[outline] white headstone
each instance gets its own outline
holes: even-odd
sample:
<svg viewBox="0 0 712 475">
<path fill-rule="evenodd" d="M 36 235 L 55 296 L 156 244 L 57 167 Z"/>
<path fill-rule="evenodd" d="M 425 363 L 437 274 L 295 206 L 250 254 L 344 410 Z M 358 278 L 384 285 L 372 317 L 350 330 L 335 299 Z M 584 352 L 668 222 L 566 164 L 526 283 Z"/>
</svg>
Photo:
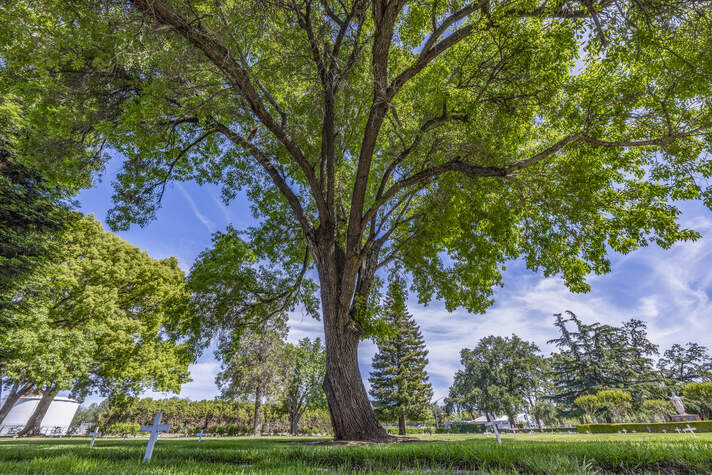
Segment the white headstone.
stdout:
<svg viewBox="0 0 712 475">
<path fill-rule="evenodd" d="M 142 462 L 150 462 L 155 444 L 156 440 L 162 431 L 166 431 L 170 429 L 170 425 L 163 424 L 163 425 L 160 424 L 162 416 L 162 412 L 158 412 L 154 418 L 153 425 L 147 426 L 141 426 L 140 431 L 143 432 L 147 432 L 150 434 L 148 443 L 144 457 Z"/>
<path fill-rule="evenodd" d="M 203 437 L 207 435 L 202 429 L 201 432 L 196 434 L 199 438 L 199 441 L 197 442 L 201 442 Z"/>
<path fill-rule="evenodd" d="M 99 429 L 95 429 L 94 432 L 90 433 L 90 434 L 92 437 L 89 448 L 90 447 L 91 449 L 94 445 L 96 437 L 101 436 L 101 435 L 98 430 Z"/>
</svg>

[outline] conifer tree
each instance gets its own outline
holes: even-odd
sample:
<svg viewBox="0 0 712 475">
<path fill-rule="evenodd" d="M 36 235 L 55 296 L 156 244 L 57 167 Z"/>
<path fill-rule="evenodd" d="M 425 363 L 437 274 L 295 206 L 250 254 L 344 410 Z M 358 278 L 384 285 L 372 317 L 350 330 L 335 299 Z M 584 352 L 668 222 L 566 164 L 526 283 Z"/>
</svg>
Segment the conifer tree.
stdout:
<svg viewBox="0 0 712 475">
<path fill-rule="evenodd" d="M 374 399 L 374 404 L 377 414 L 384 419 L 398 419 L 400 435 L 405 435 L 405 417 L 420 418 L 429 408 L 433 392 L 425 367 L 428 363 L 425 343 L 418 326 L 408 312 L 405 304 L 407 295 L 402 280 L 396 279 L 390 284 L 386 302 L 387 309 L 386 320 L 394 332 L 390 339 L 385 339 L 378 344 L 379 350 L 372 363 L 373 370 L 369 379 L 371 386 L 369 393 Z"/>
</svg>

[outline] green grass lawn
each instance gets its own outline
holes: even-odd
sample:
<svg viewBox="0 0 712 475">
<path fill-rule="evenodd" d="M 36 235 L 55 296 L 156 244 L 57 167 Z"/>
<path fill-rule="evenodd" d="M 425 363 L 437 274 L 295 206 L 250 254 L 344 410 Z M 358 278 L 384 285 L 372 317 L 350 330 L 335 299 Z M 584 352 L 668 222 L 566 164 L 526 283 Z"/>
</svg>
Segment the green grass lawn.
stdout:
<svg viewBox="0 0 712 475">
<path fill-rule="evenodd" d="M 98 439 L 93 449 L 88 448 L 89 438 L 55 439 L 0 439 L 0 474 L 53 473 L 154 474 L 287 473 L 302 474 L 347 473 L 567 473 L 712 473 L 712 434 L 700 434 L 696 440 L 690 434 L 602 434 L 590 435 L 568 434 L 521 434 L 516 436 L 506 435 L 500 447 L 491 435 L 421 436 L 424 441 L 385 445 L 345 446 L 304 445 L 304 442 L 321 440 L 313 438 L 231 438 L 207 439 L 200 443 L 194 438 L 159 438 L 151 464 L 140 465 L 147 439 Z"/>
</svg>

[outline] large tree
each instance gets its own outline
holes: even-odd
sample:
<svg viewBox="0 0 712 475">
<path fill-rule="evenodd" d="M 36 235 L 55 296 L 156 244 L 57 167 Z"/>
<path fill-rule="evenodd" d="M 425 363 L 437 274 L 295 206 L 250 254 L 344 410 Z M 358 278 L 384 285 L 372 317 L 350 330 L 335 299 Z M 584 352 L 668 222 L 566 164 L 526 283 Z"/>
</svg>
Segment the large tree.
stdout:
<svg viewBox="0 0 712 475">
<path fill-rule="evenodd" d="M 500 414 L 507 414 L 511 427 L 515 427 L 515 415 L 524 409 L 529 395 L 541 386 L 541 382 L 544 377 L 545 362 L 536 345 L 514 335 L 510 337 L 489 336 L 484 338 L 472 349 L 461 349 L 461 362 L 463 369 L 457 371 L 448 396 L 450 400 L 459 401 L 461 406 L 478 408 L 490 420 Z"/>
<path fill-rule="evenodd" d="M 70 212 L 71 204 L 66 199 L 66 194 L 62 189 L 52 185 L 38 170 L 30 168 L 19 162 L 16 157 L 19 138 L 26 129 L 27 125 L 17 98 L 7 92 L 8 83 L 0 75 L 0 305 L 9 305 L 13 290 L 30 274 L 43 263 L 56 256 L 61 235 L 78 219 L 78 213 Z"/>
<path fill-rule="evenodd" d="M 552 355 L 551 361 L 555 387 L 553 399 L 570 408 L 574 407 L 576 398 L 605 389 L 624 389 L 631 392 L 636 403 L 640 403 L 645 398 L 658 396 L 662 390 L 660 373 L 655 370 L 653 359 L 657 354 L 657 347 L 647 339 L 646 325 L 639 320 L 631 319 L 619 327 L 597 323 L 585 324 L 573 312 L 567 311 L 562 314 L 555 314 L 555 325 L 560 333 L 559 337 L 549 341 L 557 346 L 558 351 Z"/>
<path fill-rule="evenodd" d="M 174 257 L 157 261 L 112 233 L 106 233 L 94 218 L 85 218 L 64 236 L 62 244 L 64 259 L 58 263 L 48 263 L 24 282 L 13 296 L 24 304 L 10 309 L 0 309 L 0 314 L 11 322 L 7 331 L 0 333 L 0 345 L 9 351 L 0 361 L 8 377 L 19 388 L 11 394 L 15 399 L 32 388 L 43 392 L 43 399 L 21 434 L 36 435 L 40 430 L 40 424 L 54 396 L 61 390 L 73 390 L 79 397 L 93 392 L 105 395 L 135 394 L 145 389 L 180 391 L 180 384 L 188 380 L 188 365 L 195 359 L 193 342 L 185 338 L 193 324 L 185 278 Z M 7 409 L 7 400 L 0 417 Z"/>
<path fill-rule="evenodd" d="M 662 357 L 658 360 L 657 367 L 669 385 L 674 386 L 692 382 L 709 381 L 712 377 L 712 360 L 709 355 L 706 347 L 689 341 L 685 346 L 678 344 L 674 344 L 664 352 Z"/>
<path fill-rule="evenodd" d="M 385 303 L 386 321 L 392 332 L 389 337 L 383 337 L 378 344 L 378 351 L 374 356 L 372 364 L 373 370 L 369 378 L 371 395 L 377 412 L 383 419 L 398 420 L 399 435 L 406 435 L 406 417 L 420 419 L 428 412 L 433 393 L 425 367 L 428 362 L 426 345 L 419 328 L 406 306 L 407 294 L 403 280 L 396 279 L 391 282 Z"/>
<path fill-rule="evenodd" d="M 444 298 L 448 310 L 461 306 L 476 313 L 487 308 L 505 262 L 518 257 L 547 275 L 560 275 L 573 291 L 587 291 L 586 274 L 608 272 L 607 250 L 626 253 L 653 242 L 665 248 L 698 235 L 679 226 L 673 200 L 709 197 L 701 179 L 712 172 L 703 156 L 710 147 L 711 1 L 702 0 L 486 0 L 441 2 L 434 0 L 253 0 L 216 2 L 208 0 L 18 0 L 4 4 L 0 16 L 0 62 L 37 129 L 24 140 L 32 144 L 23 160 L 43 163 L 53 177 L 81 185 L 103 163 L 102 146 L 111 147 L 127 158 L 117 182 L 112 224 L 119 228 L 153 219 L 169 181 L 192 180 L 222 184 L 226 200 L 245 188 L 259 223 L 250 236 L 260 260 L 317 270 L 327 355 L 325 388 L 337 439 L 386 439 L 371 409 L 357 363 L 358 342 L 374 333 L 371 298 L 378 286 L 377 272 L 397 262 L 410 273 L 421 299 Z"/>
</svg>

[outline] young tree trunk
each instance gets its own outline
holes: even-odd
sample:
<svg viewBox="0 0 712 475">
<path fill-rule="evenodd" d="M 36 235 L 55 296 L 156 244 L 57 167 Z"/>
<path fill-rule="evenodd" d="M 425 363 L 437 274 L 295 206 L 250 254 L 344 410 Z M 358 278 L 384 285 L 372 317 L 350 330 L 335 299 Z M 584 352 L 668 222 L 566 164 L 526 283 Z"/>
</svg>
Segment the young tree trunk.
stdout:
<svg viewBox="0 0 712 475">
<path fill-rule="evenodd" d="M 406 435 L 406 424 L 405 415 L 400 413 L 399 418 L 399 435 Z"/>
<path fill-rule="evenodd" d="M 516 428 L 516 424 L 514 415 L 512 414 L 507 414 L 509 423 L 511 428 L 513 429 Z"/>
<path fill-rule="evenodd" d="M 12 387 L 3 404 L 0 408 L 0 428 L 2 427 L 4 419 L 5 419 L 17 401 L 31 390 L 32 386 L 30 383 L 26 383 L 22 386 L 19 382 L 15 382 Z"/>
<path fill-rule="evenodd" d="M 18 437 L 28 436 L 28 437 L 41 435 L 41 423 L 49 408 L 51 403 L 58 392 L 52 385 L 44 391 L 40 400 L 35 410 L 28 420 L 24 428 L 18 433 Z"/>
<path fill-rule="evenodd" d="M 298 420 L 295 414 L 290 414 L 290 433 L 293 435 L 297 435 L 298 431 Z"/>
<path fill-rule="evenodd" d="M 336 440 L 361 440 L 384 441 L 390 437 L 377 421 L 364 387 L 358 363 L 358 349 L 359 337 L 357 331 L 351 323 L 340 329 L 335 327 L 333 319 L 326 315 L 324 319 L 326 352 L 326 372 L 323 385 L 327 399 L 333 428 Z"/>
<path fill-rule="evenodd" d="M 256 389 L 255 397 L 255 401 L 253 423 L 253 436 L 257 437 L 261 435 L 261 416 L 260 412 L 261 410 L 262 388 L 259 384 Z"/>
</svg>

